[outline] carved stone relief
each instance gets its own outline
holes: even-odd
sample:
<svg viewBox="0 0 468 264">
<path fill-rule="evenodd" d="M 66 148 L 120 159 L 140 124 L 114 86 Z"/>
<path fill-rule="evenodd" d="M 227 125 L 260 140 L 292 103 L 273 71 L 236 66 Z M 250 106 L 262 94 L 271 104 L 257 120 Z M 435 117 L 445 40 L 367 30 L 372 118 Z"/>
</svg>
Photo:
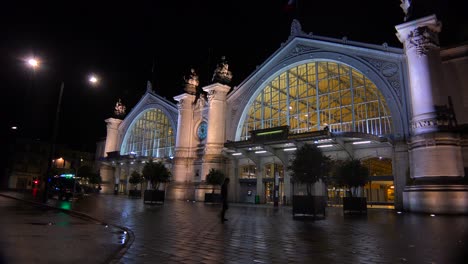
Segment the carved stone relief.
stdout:
<svg viewBox="0 0 468 264">
<path fill-rule="evenodd" d="M 435 30 L 427 26 L 423 26 L 415 29 L 411 31 L 408 35 L 406 39 L 406 45 L 407 50 L 414 48 L 416 49 L 416 53 L 420 56 L 425 56 L 430 49 L 439 47 L 439 42 L 437 28 Z"/>
<path fill-rule="evenodd" d="M 319 49 L 317 48 L 299 44 L 290 50 L 286 57 L 292 57 L 306 53 L 313 51 L 315 51 Z"/>
<path fill-rule="evenodd" d="M 398 64 L 391 62 L 389 62 L 373 58 L 365 57 L 361 57 L 368 62 L 384 76 L 390 84 L 393 89 L 399 98 L 401 99 L 401 81 Z"/>
</svg>

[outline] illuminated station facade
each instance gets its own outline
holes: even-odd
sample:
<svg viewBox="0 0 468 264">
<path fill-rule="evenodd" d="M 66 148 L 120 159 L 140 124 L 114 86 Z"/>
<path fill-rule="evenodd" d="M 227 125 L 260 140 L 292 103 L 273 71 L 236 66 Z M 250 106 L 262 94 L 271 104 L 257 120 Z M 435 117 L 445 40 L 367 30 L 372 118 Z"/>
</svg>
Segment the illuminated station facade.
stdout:
<svg viewBox="0 0 468 264">
<path fill-rule="evenodd" d="M 303 32 L 298 21 L 294 19 L 288 40 L 247 78 L 237 86 L 230 86 L 231 73 L 226 62 L 222 60 L 215 72 L 212 84 L 200 88 L 195 71 L 186 80 L 185 93 L 174 97 L 176 104 L 157 95 L 148 83 L 147 92 L 125 118 L 107 118 L 107 136 L 98 149 L 97 157 L 101 157 L 101 173 L 104 193 L 126 193 L 131 187 L 127 180 L 132 171 L 141 170 L 149 158 L 163 161 L 172 172 L 172 178 L 166 189 L 166 198 L 203 201 L 205 192 L 211 192 L 211 187 L 205 184 L 206 174 L 213 168 L 222 170 L 230 180 L 230 201 L 244 203 L 272 203 L 275 197 L 275 179 L 278 186 L 279 204 L 290 204 L 295 190 L 287 167 L 297 148 L 305 144 L 314 144 L 333 160 L 359 159 L 370 171 L 370 182 L 363 188 L 369 204 L 391 205 L 397 209 L 418 212 L 449 213 L 468 213 L 468 190 L 465 179 L 465 169 L 468 165 L 468 143 L 463 128 L 468 122 L 468 66 L 467 45 L 442 50 L 437 42 L 442 23 L 433 15 L 421 18 L 396 26 L 397 36 L 403 44 L 403 49 L 351 41 L 317 36 Z M 338 201 L 343 195 L 343 189 L 328 185 L 329 202 Z"/>
</svg>

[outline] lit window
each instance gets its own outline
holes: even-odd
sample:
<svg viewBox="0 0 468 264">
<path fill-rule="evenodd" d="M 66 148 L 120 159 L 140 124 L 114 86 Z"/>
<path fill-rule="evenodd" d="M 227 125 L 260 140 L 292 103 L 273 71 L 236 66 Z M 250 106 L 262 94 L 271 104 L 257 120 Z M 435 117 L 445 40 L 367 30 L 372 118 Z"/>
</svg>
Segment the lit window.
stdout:
<svg viewBox="0 0 468 264">
<path fill-rule="evenodd" d="M 174 153 L 175 140 L 172 127 L 167 116 L 159 109 L 150 109 L 150 110 L 143 112 L 139 117 L 135 119 L 126 133 L 121 149 L 121 155 L 125 155 L 132 154 L 140 156 L 159 158 L 171 157 Z"/>
<path fill-rule="evenodd" d="M 291 133 L 301 133 L 322 130 L 326 125 L 331 132 L 360 132 L 369 134 L 380 135 L 392 133 L 392 123 L 390 111 L 383 96 L 374 84 L 360 72 L 344 64 L 328 61 L 315 61 L 290 68 L 265 85 L 248 109 L 239 140 L 247 140 L 250 136 L 250 131 L 288 125 Z"/>
</svg>

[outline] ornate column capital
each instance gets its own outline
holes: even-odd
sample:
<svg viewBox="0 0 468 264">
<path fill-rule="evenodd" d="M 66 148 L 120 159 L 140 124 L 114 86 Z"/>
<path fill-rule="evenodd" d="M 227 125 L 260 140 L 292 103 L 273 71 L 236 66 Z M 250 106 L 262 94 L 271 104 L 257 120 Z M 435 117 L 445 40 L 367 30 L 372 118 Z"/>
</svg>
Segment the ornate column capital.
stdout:
<svg viewBox="0 0 468 264">
<path fill-rule="evenodd" d="M 410 50 L 415 49 L 416 53 L 420 56 L 426 56 L 430 49 L 437 48 L 439 47 L 439 42 L 438 33 L 440 33 L 442 28 L 442 23 L 437 19 L 435 15 L 431 15 L 423 18 L 398 25 L 395 27 L 398 33 L 396 34 L 399 39 L 404 45 L 406 50 Z"/>
<path fill-rule="evenodd" d="M 186 93 L 184 93 L 180 95 L 174 97 L 174 100 L 178 101 L 178 103 L 177 105 L 179 110 L 181 110 L 191 106 L 195 99 L 195 95 L 190 94 Z"/>
<path fill-rule="evenodd" d="M 203 91 L 207 92 L 208 94 L 208 100 L 211 101 L 214 99 L 216 100 L 220 100 L 224 101 L 226 97 L 227 94 L 231 88 L 230 86 L 218 83 L 216 83 L 205 87 L 203 87 Z"/>
<path fill-rule="evenodd" d="M 105 121 L 107 125 L 108 128 L 113 129 L 117 129 L 120 124 L 121 124 L 123 120 L 115 118 L 107 118 L 109 119 L 105 119 Z"/>
</svg>

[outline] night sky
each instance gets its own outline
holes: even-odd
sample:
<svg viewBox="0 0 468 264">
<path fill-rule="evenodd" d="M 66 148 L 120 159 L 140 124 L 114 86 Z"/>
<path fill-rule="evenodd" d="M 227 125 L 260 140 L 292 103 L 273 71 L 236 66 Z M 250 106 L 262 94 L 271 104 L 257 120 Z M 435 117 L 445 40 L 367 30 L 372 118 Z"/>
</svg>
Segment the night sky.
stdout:
<svg viewBox="0 0 468 264">
<path fill-rule="evenodd" d="M 232 86 L 237 85 L 251 73 L 288 39 L 292 17 L 298 18 L 305 32 L 312 32 L 316 35 L 339 38 L 346 36 L 349 40 L 380 44 L 385 42 L 394 47 L 402 47 L 395 35 L 395 25 L 402 23 L 404 15 L 397 0 L 324 1 L 300 0 L 291 8 L 285 8 L 288 0 L 252 0 L 222 1 L 198 0 L 191 1 L 65 1 L 48 3 L 44 1 L 10 1 L 2 4 L 0 15 L 0 43 L 2 107 L 1 113 L 3 130 L 11 132 L 9 128 L 14 125 L 18 126 L 17 136 L 46 140 L 51 138 L 54 117 L 61 81 L 65 83 L 60 119 L 58 141 L 78 150 L 94 151 L 96 141 L 104 137 L 106 132 L 105 119 L 111 116 L 116 101 L 121 98 L 129 112 L 145 92 L 147 80 L 151 80 L 157 93 L 171 100 L 173 96 L 182 93 L 183 77 L 193 66 L 200 76 L 201 85 L 208 84 L 217 62 L 222 55 L 226 56 L 234 76 Z M 433 2 L 431 8 L 443 22 L 442 45 L 449 46 L 455 43 L 468 40 L 467 1 L 426 1 Z M 33 55 L 41 61 L 40 68 L 34 72 L 27 67 L 24 60 Z M 95 72 L 102 80 L 96 88 L 87 84 L 87 75 Z"/>
</svg>

